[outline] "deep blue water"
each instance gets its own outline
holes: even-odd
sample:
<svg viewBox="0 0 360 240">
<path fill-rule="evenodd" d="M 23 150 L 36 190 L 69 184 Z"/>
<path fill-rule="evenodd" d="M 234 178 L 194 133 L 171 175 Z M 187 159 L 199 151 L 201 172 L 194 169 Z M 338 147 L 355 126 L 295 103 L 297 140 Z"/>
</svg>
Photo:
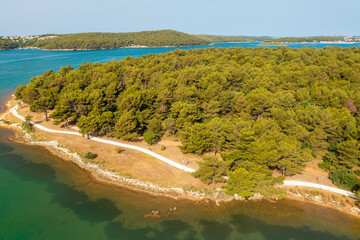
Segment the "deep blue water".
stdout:
<svg viewBox="0 0 360 240">
<path fill-rule="evenodd" d="M 197 203 L 186 201 L 178 201 L 136 193 L 125 189 L 111 187 L 97 183 L 82 170 L 70 163 L 62 161 L 40 148 L 11 143 L 6 138 L 12 134 L 10 130 L 0 129 L 0 240 L 51 239 L 117 239 L 121 240 L 154 239 L 202 239 L 206 240 L 245 239 L 263 240 L 314 239 L 318 240 L 345 239 L 360 239 L 360 221 L 337 211 L 310 204 L 284 200 L 273 203 L 267 201 L 234 203 L 219 207 L 211 203 Z M 143 48 L 135 49 L 100 50 L 88 51 L 46 51 L 35 49 L 0 51 L 0 101 L 2 102 L 20 85 L 28 83 L 30 78 L 51 69 L 58 71 L 61 66 L 72 65 L 75 69 L 85 62 L 106 62 L 114 59 L 119 60 L 127 56 L 138 57 L 151 53 L 161 53 L 174 50 L 174 48 Z M 159 219 L 146 219 L 142 216 L 152 210 L 159 210 L 164 213 L 172 206 L 178 209 L 174 215 Z M 259 43 L 228 43 L 200 47 L 258 47 Z M 303 46 L 322 48 L 330 44 L 289 44 L 289 46 L 299 48 Z M 343 45 L 338 46 L 349 47 L 354 45 Z M 192 49 L 188 47 L 180 49 Z"/>
</svg>

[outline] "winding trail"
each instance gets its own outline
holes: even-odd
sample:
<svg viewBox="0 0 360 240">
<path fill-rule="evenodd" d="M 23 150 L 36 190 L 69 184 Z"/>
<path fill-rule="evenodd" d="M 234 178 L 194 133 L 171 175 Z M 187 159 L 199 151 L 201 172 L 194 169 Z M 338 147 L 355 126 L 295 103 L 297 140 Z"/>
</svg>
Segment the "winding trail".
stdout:
<svg viewBox="0 0 360 240">
<path fill-rule="evenodd" d="M 197 170 L 182 165 L 169 159 L 164 157 L 149 150 L 136 146 L 128 144 L 125 144 L 113 141 L 101 139 L 96 137 L 91 137 L 90 140 L 103 143 L 112 145 L 122 147 L 139 151 L 154 157 L 176 168 L 177 168 L 186 172 L 194 172 Z M 55 133 L 65 134 L 69 134 L 74 135 L 81 136 L 83 135 L 77 132 L 66 131 L 62 131 L 50 129 L 49 129 L 39 124 L 32 122 L 33 126 L 44 131 Z M 18 105 L 10 109 L 10 112 L 16 117 L 22 120 L 23 121 L 25 121 L 25 118 L 17 113 Z"/>
<path fill-rule="evenodd" d="M 110 140 L 106 140 L 95 137 L 91 137 L 90 140 L 103 143 L 112 145 L 122 147 L 139 151 L 154 157 L 174 167 L 184 171 L 192 173 L 197 170 L 182 165 L 169 159 L 162 156 L 146 149 L 133 145 L 116 142 Z M 289 181 L 285 180 L 283 185 L 288 186 L 299 186 L 310 187 L 328 191 L 344 195 L 353 198 L 357 198 L 354 193 L 344 190 L 340 189 L 319 184 L 299 181 Z M 66 134 L 81 136 L 83 135 L 77 132 L 63 131 L 49 129 L 39 124 L 32 122 L 33 126 L 44 131 L 55 133 Z M 8 111 L 10 112 L 16 117 L 23 121 L 26 119 L 22 116 L 17 113 L 18 105 L 12 108 Z"/>
<path fill-rule="evenodd" d="M 319 184 L 306 182 L 298 181 L 287 181 L 285 180 L 283 184 L 283 185 L 288 186 L 299 186 L 310 187 L 328 191 L 340 194 L 353 198 L 357 198 L 354 193 L 344 190 L 336 188 L 323 185 Z"/>
</svg>

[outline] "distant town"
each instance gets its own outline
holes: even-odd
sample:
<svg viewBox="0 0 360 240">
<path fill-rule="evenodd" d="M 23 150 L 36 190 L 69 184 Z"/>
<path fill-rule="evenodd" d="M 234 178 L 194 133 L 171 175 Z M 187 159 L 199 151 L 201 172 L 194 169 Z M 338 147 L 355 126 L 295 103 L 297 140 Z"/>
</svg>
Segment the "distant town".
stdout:
<svg viewBox="0 0 360 240">
<path fill-rule="evenodd" d="M 54 38 L 60 36 L 58 35 L 29 35 L 25 36 L 2 36 L 1 39 L 5 40 L 22 41 L 26 41 L 35 39 L 37 40 L 41 40 Z"/>
<path fill-rule="evenodd" d="M 28 35 L 20 36 L 0 36 L 0 50 L 7 50 L 21 48 L 38 48 L 46 50 L 82 50 L 105 49 L 116 49 L 126 47 L 165 47 L 203 46 L 217 43 L 236 42 L 259 42 L 263 45 L 282 45 L 290 43 L 337 43 L 341 44 L 346 43 L 355 43 L 360 42 L 360 36 L 325 36 L 303 37 L 290 37 L 248 36 L 231 36 L 209 35 L 200 34 L 200 35 L 184 33 L 172 30 L 160 30 L 156 31 L 149 31 L 122 33 L 103 33 L 99 32 L 87 33 L 59 34 Z"/>
<path fill-rule="evenodd" d="M 356 42 L 360 41 L 360 36 L 344 36 L 344 40 L 347 42 Z"/>
<path fill-rule="evenodd" d="M 58 37 L 64 34 L 46 34 L 44 35 L 33 35 L 13 36 L 1 36 L 1 39 L 6 40 L 19 41 L 38 40 L 50 39 Z M 343 42 L 341 41 L 348 42 L 360 42 L 360 36 L 343 36 L 337 35 L 333 37 L 335 37 L 339 39 L 338 42 Z M 268 42 L 271 39 L 281 39 L 283 38 L 271 37 L 267 37 Z M 314 40 L 314 42 L 325 42 L 323 41 L 318 41 Z M 310 37 L 298 37 L 301 38 L 312 38 Z M 235 36 L 233 37 L 237 37 L 239 36 Z M 332 42 L 336 42 L 338 41 L 334 41 Z"/>
</svg>

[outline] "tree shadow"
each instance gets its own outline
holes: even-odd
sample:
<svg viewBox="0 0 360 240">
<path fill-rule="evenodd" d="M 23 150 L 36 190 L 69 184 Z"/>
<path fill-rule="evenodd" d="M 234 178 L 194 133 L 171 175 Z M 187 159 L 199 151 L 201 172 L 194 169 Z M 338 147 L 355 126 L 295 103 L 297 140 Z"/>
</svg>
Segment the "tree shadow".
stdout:
<svg viewBox="0 0 360 240">
<path fill-rule="evenodd" d="M 92 200 L 85 193 L 65 184 L 56 181 L 56 171 L 51 166 L 41 163 L 35 163 L 27 161 L 22 155 L 9 153 L 10 154 L 0 154 L 0 166 L 9 171 L 14 175 L 25 181 L 35 181 L 47 185 L 46 190 L 52 194 L 52 202 L 59 205 L 63 208 L 68 208 L 81 219 L 94 223 L 107 221 L 111 221 L 122 213 L 112 201 L 104 198 L 96 200 Z"/>
<path fill-rule="evenodd" d="M 31 181 L 36 181 L 46 183 L 53 181 L 56 178 L 54 169 L 49 166 L 45 164 L 37 163 L 33 163 L 26 160 L 22 155 L 18 154 L 10 153 L 5 154 L 0 154 L 0 166 L 6 169 L 16 176 L 24 180 Z"/>
<path fill-rule="evenodd" d="M 77 215 L 80 219 L 88 221 L 92 223 L 102 222 L 107 221 L 111 221 L 123 213 L 112 201 L 107 199 L 103 198 L 95 200 L 90 199 L 85 193 L 76 189 L 65 184 L 56 182 L 51 182 L 48 186 L 47 190 L 53 194 L 52 201 L 53 202 L 59 205 L 63 208 L 68 208 Z"/>
<path fill-rule="evenodd" d="M 296 240 L 307 240 L 311 239 L 322 240 L 340 240 L 351 239 L 346 236 L 336 236 L 328 232 L 317 231 L 311 229 L 307 226 L 298 227 L 284 226 L 279 226 L 267 223 L 263 221 L 250 217 L 246 215 L 233 215 L 232 217 L 231 224 L 235 227 L 238 232 L 242 234 L 261 233 L 265 240 L 287 240 L 291 239 Z"/>
<path fill-rule="evenodd" d="M 7 144 L 1 143 L 0 144 L 0 154 L 3 154 L 11 152 L 14 150 L 14 147 L 11 146 Z"/>
<path fill-rule="evenodd" d="M 127 226 L 120 222 L 112 222 L 108 224 L 105 228 L 105 233 L 109 240 L 135 239 L 139 239 L 143 240 L 150 239 L 162 240 L 183 239 L 196 239 L 196 233 L 189 224 L 183 221 L 179 220 L 165 220 L 160 223 L 161 230 L 155 229 L 157 228 L 146 227 L 138 229 L 131 229 Z"/>
<path fill-rule="evenodd" d="M 226 223 L 220 223 L 216 221 L 214 221 L 200 220 L 200 223 L 203 227 L 203 229 L 201 233 L 204 239 L 209 240 L 221 240 L 228 239 L 228 238 L 232 232 L 233 231 L 230 225 Z"/>
</svg>

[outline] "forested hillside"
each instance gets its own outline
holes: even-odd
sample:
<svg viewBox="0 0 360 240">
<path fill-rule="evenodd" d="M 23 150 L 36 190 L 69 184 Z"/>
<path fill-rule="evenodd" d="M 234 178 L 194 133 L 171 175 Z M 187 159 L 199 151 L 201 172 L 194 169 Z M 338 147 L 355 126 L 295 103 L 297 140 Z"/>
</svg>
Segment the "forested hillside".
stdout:
<svg viewBox="0 0 360 240">
<path fill-rule="evenodd" d="M 244 36 L 231 36 L 213 35 L 208 35 L 202 34 L 204 35 L 195 35 L 209 40 L 213 43 L 228 42 L 250 42 L 259 41 L 263 41 L 267 39 L 271 39 L 271 37 L 264 37 Z"/>
<path fill-rule="evenodd" d="M 329 41 L 331 42 L 336 41 L 344 41 L 344 37 L 330 36 L 319 36 L 317 37 L 287 37 L 277 38 L 265 39 L 264 42 L 286 42 L 290 43 L 307 42 L 314 42 Z"/>
<path fill-rule="evenodd" d="M 317 154 L 326 155 L 323 167 L 331 171 L 342 168 L 349 172 L 359 167 L 360 149 L 359 109 L 360 105 L 360 49 L 328 47 L 324 49 L 307 48 L 295 49 L 285 47 L 276 49 L 252 48 L 213 48 L 184 51 L 180 50 L 163 54 L 149 55 L 134 59 L 129 57 L 120 61 L 112 61 L 104 64 L 96 63 L 85 63 L 75 70 L 68 66 L 57 72 L 50 71 L 31 79 L 29 85 L 17 87 L 16 97 L 31 105 L 31 110 L 47 113 L 54 109 L 50 117 L 61 121 L 76 124 L 84 135 L 106 135 L 131 141 L 139 140 L 142 135 L 148 143 L 153 143 L 166 133 L 178 136 L 182 144 L 181 150 L 185 153 L 205 154 L 199 170 L 194 174 L 206 183 L 227 181 L 226 190 L 229 194 L 237 194 L 248 197 L 257 192 L 267 195 L 275 194 L 277 190 L 271 187 L 282 178 L 272 178 L 272 170 L 276 169 L 286 175 L 299 173 Z"/>
<path fill-rule="evenodd" d="M 11 40 L 4 39 L 0 39 L 0 50 L 7 50 L 14 49 L 19 47 L 19 43 Z"/>
<path fill-rule="evenodd" d="M 171 30 L 162 30 L 158 31 L 148 31 L 128 33 L 87 33 L 65 34 L 55 38 L 49 39 L 39 40 L 33 45 L 45 49 L 114 49 L 124 47 L 141 45 L 142 46 L 154 47 L 159 46 L 187 46 L 206 45 L 210 43 L 209 40 L 192 35 Z"/>
<path fill-rule="evenodd" d="M 214 43 L 225 42 L 247 42 L 262 41 L 266 43 L 295 42 L 344 41 L 343 37 L 328 36 L 320 37 L 291 37 L 279 38 L 247 36 L 235 36 L 205 35 L 206 34 L 197 35 L 184 33 L 172 30 L 160 30 L 158 31 L 149 31 L 122 33 L 85 33 L 63 34 L 48 34 L 37 36 L 30 40 L 20 38 L 18 39 L 0 39 L 0 50 L 4 50 L 13 49 L 21 47 L 34 47 L 51 50 L 59 49 L 72 50 L 79 50 L 114 49 L 125 47 L 141 46 L 154 47 L 175 46 L 173 47 L 206 45 Z M 47 36 L 55 36 L 51 38 L 47 38 Z"/>
</svg>

